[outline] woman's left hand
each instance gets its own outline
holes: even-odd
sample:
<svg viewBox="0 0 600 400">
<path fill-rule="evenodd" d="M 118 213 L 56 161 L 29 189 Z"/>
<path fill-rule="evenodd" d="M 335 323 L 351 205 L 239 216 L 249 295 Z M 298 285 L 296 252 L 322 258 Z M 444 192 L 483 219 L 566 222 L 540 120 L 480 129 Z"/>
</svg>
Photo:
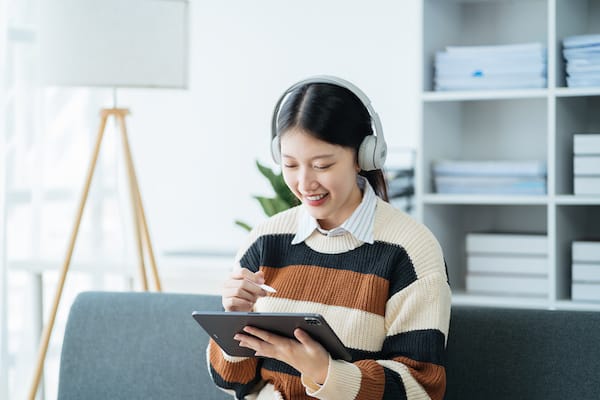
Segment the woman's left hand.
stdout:
<svg viewBox="0 0 600 400">
<path fill-rule="evenodd" d="M 326 378 L 329 365 L 329 354 L 320 343 L 311 338 L 309 334 L 298 328 L 293 332 L 297 340 L 285 337 L 263 330 L 250 326 L 246 326 L 243 330 L 250 335 L 236 334 L 234 338 L 240 341 L 240 346 L 246 347 L 255 350 L 257 356 L 273 358 L 284 362 L 291 366 L 318 384 L 323 384 Z"/>
</svg>

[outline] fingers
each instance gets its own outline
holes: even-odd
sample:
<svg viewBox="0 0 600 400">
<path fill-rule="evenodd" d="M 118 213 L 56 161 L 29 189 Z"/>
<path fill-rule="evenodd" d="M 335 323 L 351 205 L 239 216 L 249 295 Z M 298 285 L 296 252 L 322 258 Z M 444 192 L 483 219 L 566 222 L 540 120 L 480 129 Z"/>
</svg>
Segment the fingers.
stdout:
<svg viewBox="0 0 600 400">
<path fill-rule="evenodd" d="M 264 283 L 264 273 L 261 271 L 254 273 L 245 268 L 239 268 L 232 272 L 228 280 L 224 283 L 222 291 L 222 302 L 223 306 L 226 311 L 251 311 L 258 298 L 267 295 L 266 291 L 257 285 Z"/>
</svg>

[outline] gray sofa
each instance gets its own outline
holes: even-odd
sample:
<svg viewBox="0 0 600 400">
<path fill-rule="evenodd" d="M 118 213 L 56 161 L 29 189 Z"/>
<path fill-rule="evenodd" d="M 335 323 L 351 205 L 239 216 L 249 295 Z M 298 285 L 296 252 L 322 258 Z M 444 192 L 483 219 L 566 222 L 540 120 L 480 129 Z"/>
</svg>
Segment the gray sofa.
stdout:
<svg viewBox="0 0 600 400">
<path fill-rule="evenodd" d="M 231 398 L 214 387 L 207 370 L 205 356 L 207 337 L 191 316 L 193 310 L 221 310 L 220 298 L 216 296 L 151 293 L 84 292 L 78 296 L 71 308 L 65 333 L 61 357 L 58 400 L 81 399 L 202 399 L 210 400 Z M 529 399 L 600 399 L 600 313 L 459 307 L 453 307 L 447 357 L 448 382 L 446 399 Z"/>
</svg>

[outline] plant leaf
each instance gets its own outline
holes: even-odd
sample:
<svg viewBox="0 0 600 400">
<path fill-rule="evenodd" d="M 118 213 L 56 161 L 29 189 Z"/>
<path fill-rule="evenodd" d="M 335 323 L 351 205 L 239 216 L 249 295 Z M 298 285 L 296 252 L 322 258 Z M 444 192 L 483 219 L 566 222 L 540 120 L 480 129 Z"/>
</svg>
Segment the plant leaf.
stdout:
<svg viewBox="0 0 600 400">
<path fill-rule="evenodd" d="M 283 173 L 275 174 L 272 169 L 265 166 L 256 161 L 257 166 L 262 175 L 266 177 L 269 181 L 275 193 L 276 197 L 280 198 L 288 205 L 287 208 L 291 208 L 301 203 L 299 201 L 295 196 L 290 190 L 286 184 L 282 174 Z"/>
<path fill-rule="evenodd" d="M 279 198 L 269 198 L 261 196 L 254 196 L 254 198 L 258 200 L 264 212 L 267 216 L 271 216 L 276 214 L 289 208 L 289 206 L 286 202 Z"/>
<path fill-rule="evenodd" d="M 234 220 L 235 224 L 239 226 L 248 231 L 251 231 L 252 229 L 252 227 L 246 223 L 242 221 L 238 220 Z"/>
</svg>

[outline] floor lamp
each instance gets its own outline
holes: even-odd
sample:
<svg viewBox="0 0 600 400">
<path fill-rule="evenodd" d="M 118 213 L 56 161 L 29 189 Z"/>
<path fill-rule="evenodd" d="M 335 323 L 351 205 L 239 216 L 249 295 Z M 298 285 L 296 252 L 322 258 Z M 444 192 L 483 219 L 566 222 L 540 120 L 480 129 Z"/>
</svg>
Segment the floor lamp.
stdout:
<svg viewBox="0 0 600 400">
<path fill-rule="evenodd" d="M 187 88 L 188 0 L 46 0 L 41 4 L 40 42 L 41 80 L 47 86 L 96 87 L 127 88 L 170 88 L 183 89 Z M 111 117 L 117 121 L 123 149 L 132 209 L 134 231 L 139 263 L 139 274 L 143 290 L 148 290 L 145 259 L 147 255 L 157 292 L 162 290 L 137 178 L 134 167 L 126 127 L 126 120 L 129 110 L 125 108 L 117 108 L 115 99 L 114 107 L 101 110 L 100 124 L 65 259 L 61 270 L 54 300 L 48 321 L 44 328 L 28 399 L 35 400 L 42 375 L 45 358 L 74 248 L 107 123 Z"/>
</svg>

